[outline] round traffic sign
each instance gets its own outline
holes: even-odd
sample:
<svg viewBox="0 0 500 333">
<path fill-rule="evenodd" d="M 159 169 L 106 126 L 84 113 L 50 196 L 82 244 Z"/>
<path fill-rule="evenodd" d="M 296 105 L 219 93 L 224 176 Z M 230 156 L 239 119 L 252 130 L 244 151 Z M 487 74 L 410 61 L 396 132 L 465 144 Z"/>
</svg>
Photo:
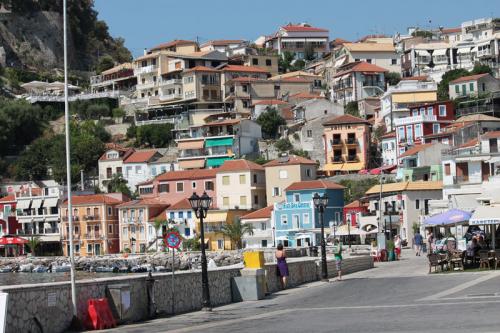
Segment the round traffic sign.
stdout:
<svg viewBox="0 0 500 333">
<path fill-rule="evenodd" d="M 179 248 L 180 245 L 182 241 L 181 237 L 178 232 L 174 231 L 171 231 L 165 235 L 164 242 L 165 240 L 165 245 L 170 248 Z"/>
</svg>

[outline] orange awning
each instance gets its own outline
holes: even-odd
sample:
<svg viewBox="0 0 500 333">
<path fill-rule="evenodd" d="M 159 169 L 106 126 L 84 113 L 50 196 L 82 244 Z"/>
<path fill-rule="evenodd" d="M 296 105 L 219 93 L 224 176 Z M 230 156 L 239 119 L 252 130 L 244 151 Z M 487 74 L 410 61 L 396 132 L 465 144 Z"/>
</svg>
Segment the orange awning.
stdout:
<svg viewBox="0 0 500 333">
<path fill-rule="evenodd" d="M 190 169 L 203 168 L 205 165 L 205 159 L 196 159 L 194 160 L 187 160 L 179 161 L 179 167 L 182 169 Z"/>
<path fill-rule="evenodd" d="M 204 145 L 204 141 L 202 138 L 201 140 L 185 141 L 180 141 L 176 144 L 178 144 L 178 149 L 182 150 L 187 149 L 203 149 Z"/>
</svg>

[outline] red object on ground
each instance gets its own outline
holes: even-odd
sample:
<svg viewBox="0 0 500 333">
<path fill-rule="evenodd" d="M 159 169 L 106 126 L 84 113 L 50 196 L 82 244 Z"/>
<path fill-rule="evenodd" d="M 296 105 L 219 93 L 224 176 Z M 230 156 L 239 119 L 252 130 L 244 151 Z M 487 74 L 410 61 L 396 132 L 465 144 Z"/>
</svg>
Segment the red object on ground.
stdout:
<svg viewBox="0 0 500 333">
<path fill-rule="evenodd" d="M 20 237 L 12 236 L 5 236 L 0 238 L 0 245 L 18 245 L 27 244 L 28 242 L 29 241 L 25 239 Z"/>
<path fill-rule="evenodd" d="M 88 303 L 88 316 L 89 320 L 88 324 L 90 329 L 95 329 L 99 330 L 112 328 L 116 326 L 116 321 L 113 316 L 109 306 L 108 300 L 105 297 L 100 299 L 89 299 L 87 305 Z"/>
</svg>

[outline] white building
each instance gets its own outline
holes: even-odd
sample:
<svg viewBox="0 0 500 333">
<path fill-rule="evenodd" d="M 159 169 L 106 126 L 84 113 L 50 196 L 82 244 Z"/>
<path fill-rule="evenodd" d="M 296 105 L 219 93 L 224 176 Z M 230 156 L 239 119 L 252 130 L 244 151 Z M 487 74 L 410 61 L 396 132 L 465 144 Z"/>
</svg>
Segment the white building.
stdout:
<svg viewBox="0 0 500 333">
<path fill-rule="evenodd" d="M 131 155 L 135 150 L 132 148 L 123 148 L 118 146 L 107 150 L 99 159 L 98 163 L 99 177 L 99 186 L 100 190 L 108 192 L 108 184 L 115 174 L 123 175 L 123 161 Z"/>
<path fill-rule="evenodd" d="M 127 179 L 127 185 L 132 192 L 135 192 L 137 184 L 144 182 L 154 177 L 150 172 L 151 172 L 149 164 L 157 160 L 163 156 L 155 149 L 147 149 L 145 150 L 136 150 L 126 158 L 123 162 L 123 176 L 126 181 Z"/>
<path fill-rule="evenodd" d="M 381 136 L 380 141 L 381 150 L 382 154 L 382 166 L 388 166 L 397 165 L 398 152 L 398 148 L 395 131 L 393 131 Z"/>
<path fill-rule="evenodd" d="M 243 246 L 250 249 L 257 248 L 264 248 L 271 247 L 275 246 L 274 241 L 275 236 L 274 234 L 275 230 L 272 224 L 273 218 L 272 219 L 273 209 L 274 205 L 271 205 L 248 214 L 241 217 L 241 224 L 246 224 L 247 223 L 253 226 L 253 235 L 245 234 L 243 237 Z"/>
<path fill-rule="evenodd" d="M 450 99 L 454 99 L 462 97 L 475 97 L 488 94 L 488 93 L 500 91 L 500 80 L 493 77 L 487 73 L 482 73 L 484 74 L 479 74 L 462 77 L 449 82 L 449 93 Z"/>
</svg>

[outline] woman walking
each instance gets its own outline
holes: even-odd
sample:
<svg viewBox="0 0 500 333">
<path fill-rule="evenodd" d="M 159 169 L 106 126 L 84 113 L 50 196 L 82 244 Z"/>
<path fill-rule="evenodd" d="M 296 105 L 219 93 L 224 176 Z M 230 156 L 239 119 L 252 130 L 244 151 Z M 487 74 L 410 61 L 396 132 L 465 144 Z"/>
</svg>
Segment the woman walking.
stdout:
<svg viewBox="0 0 500 333">
<path fill-rule="evenodd" d="M 398 260 L 400 260 L 401 254 L 402 243 L 399 235 L 396 235 L 394 239 L 395 248 L 396 258 Z"/>
<path fill-rule="evenodd" d="M 275 254 L 277 261 L 277 274 L 280 278 L 280 285 L 282 289 L 285 289 L 287 285 L 287 278 L 289 275 L 288 266 L 286 260 L 286 255 L 282 244 L 278 244 L 277 249 Z"/>
<path fill-rule="evenodd" d="M 336 267 L 338 274 L 337 282 L 338 281 L 342 281 L 342 243 L 340 243 L 338 239 L 335 239 L 334 242 L 334 252 Z"/>
</svg>

